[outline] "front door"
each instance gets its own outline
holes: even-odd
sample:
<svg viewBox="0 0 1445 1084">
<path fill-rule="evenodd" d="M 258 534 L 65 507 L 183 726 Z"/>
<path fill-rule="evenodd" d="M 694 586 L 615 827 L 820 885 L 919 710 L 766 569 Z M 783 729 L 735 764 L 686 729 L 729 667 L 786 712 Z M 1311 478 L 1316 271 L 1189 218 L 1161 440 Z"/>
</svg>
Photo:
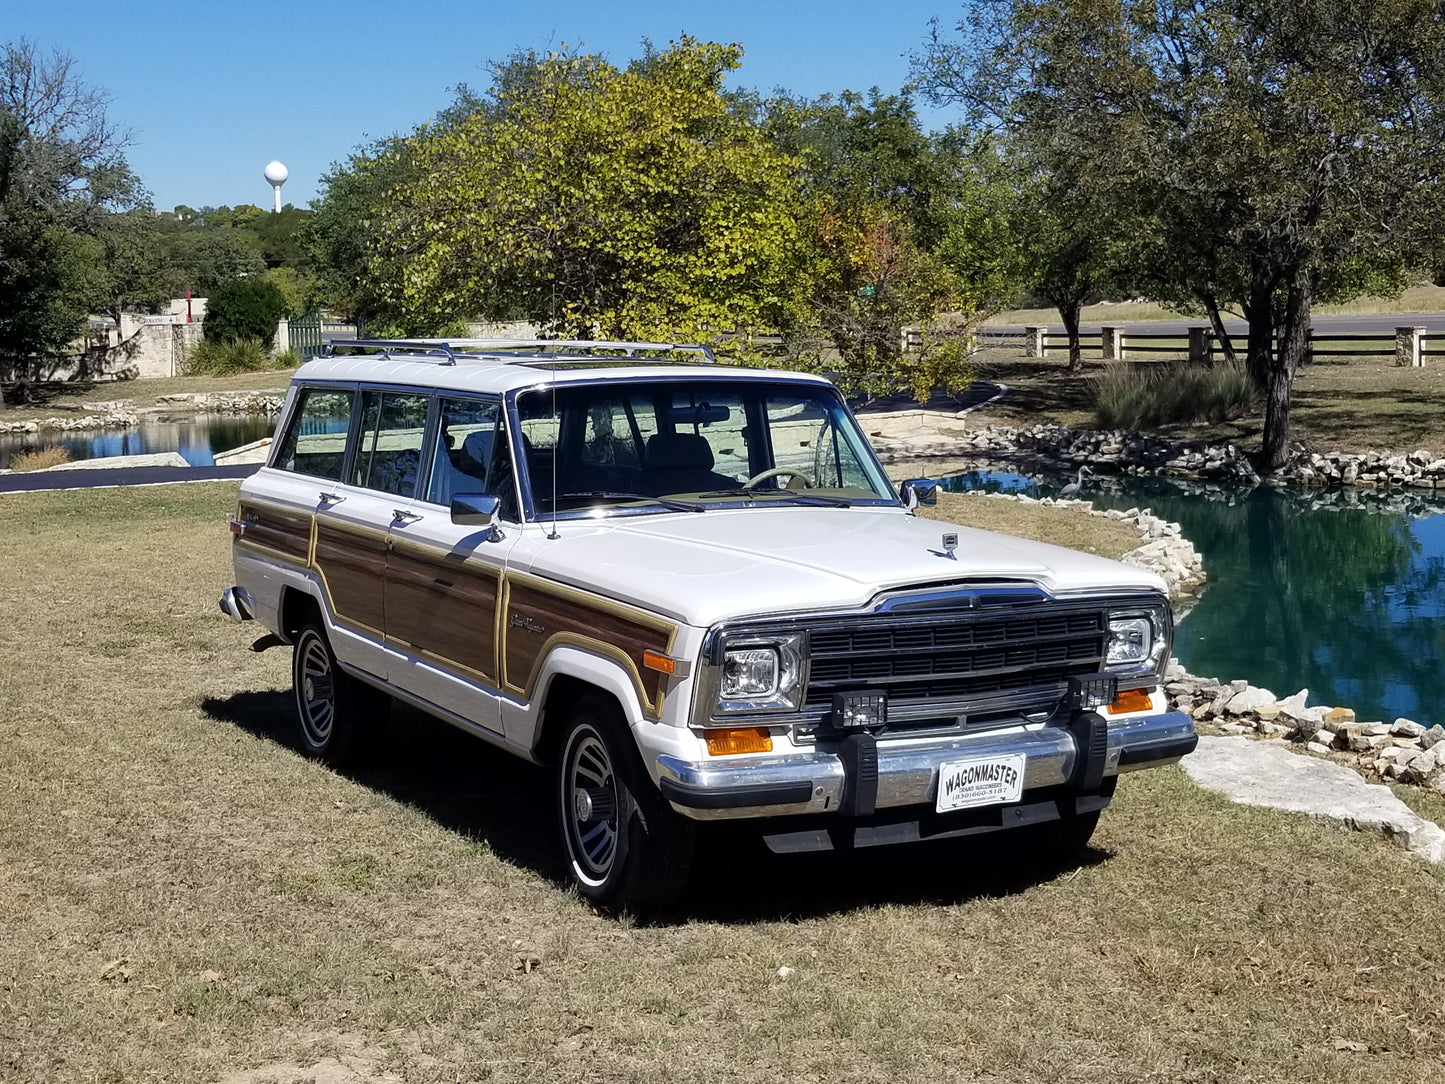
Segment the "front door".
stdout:
<svg viewBox="0 0 1445 1084">
<path fill-rule="evenodd" d="M 511 523 L 487 529 L 451 523 L 450 502 L 453 495 L 491 493 L 510 483 L 510 472 L 497 461 L 507 455 L 499 427 L 500 404 L 494 400 L 442 397 L 439 403 L 437 430 L 424 489 L 392 526 L 386 576 L 386 639 L 397 668 L 392 681 L 463 720 L 500 732 L 497 607 L 507 555 L 519 533 Z"/>
</svg>

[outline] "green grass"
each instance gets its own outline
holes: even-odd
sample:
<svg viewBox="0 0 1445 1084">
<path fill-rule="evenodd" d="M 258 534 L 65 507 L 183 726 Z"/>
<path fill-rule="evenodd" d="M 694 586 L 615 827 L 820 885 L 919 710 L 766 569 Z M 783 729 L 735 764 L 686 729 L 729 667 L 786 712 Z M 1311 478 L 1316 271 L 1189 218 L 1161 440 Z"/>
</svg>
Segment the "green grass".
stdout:
<svg viewBox="0 0 1445 1084">
<path fill-rule="evenodd" d="M 1391 1082 L 1434 1082 L 1445 1067 L 1445 1008 L 1437 929 L 1445 894 L 1441 874 L 1370 836 L 1232 803 L 1196 789 L 1177 768 L 1126 776 L 1084 865 L 1048 870 L 1000 847 L 935 846 L 870 854 L 773 858 L 721 840 L 674 920 L 650 926 L 598 917 L 564 886 L 543 772 L 405 711 L 374 766 L 343 775 L 301 758 L 292 743 L 286 653 L 247 651 L 258 630 L 225 621 L 213 600 L 230 579 L 227 554 L 234 485 L 206 485 L 1 496 L 0 704 L 0 1081 L 396 1081 L 813 1082 Z"/>
</svg>

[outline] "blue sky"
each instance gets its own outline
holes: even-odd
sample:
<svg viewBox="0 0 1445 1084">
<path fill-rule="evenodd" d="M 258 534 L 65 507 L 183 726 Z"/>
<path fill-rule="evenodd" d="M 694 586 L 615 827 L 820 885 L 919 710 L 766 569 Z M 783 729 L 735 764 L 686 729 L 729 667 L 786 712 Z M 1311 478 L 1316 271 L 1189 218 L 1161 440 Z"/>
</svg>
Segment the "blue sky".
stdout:
<svg viewBox="0 0 1445 1084">
<path fill-rule="evenodd" d="M 246 203 L 269 206 L 271 195 L 261 170 L 277 157 L 290 169 L 284 200 L 306 207 L 329 166 L 369 139 L 411 130 L 450 100 L 449 88 L 464 82 L 479 90 L 489 85 L 487 61 L 503 59 L 517 49 L 580 44 L 621 64 L 639 54 L 644 37 L 660 47 L 684 33 L 700 39 L 743 43 L 746 56 L 729 85 L 767 90 L 780 86 L 806 97 L 844 89 L 897 91 L 908 75 L 907 51 L 921 47 L 935 14 L 948 26 L 958 21 L 961 0 L 714 0 L 710 2 L 447 2 L 385 3 L 370 0 L 183 4 L 154 0 L 102 4 L 94 0 L 7 0 L 4 41 L 25 37 L 44 49 L 65 50 L 77 60 L 85 81 L 111 94 L 110 118 L 134 134 L 128 160 L 150 190 L 158 208 Z M 948 114 L 921 110 L 929 127 L 947 124 Z"/>
</svg>

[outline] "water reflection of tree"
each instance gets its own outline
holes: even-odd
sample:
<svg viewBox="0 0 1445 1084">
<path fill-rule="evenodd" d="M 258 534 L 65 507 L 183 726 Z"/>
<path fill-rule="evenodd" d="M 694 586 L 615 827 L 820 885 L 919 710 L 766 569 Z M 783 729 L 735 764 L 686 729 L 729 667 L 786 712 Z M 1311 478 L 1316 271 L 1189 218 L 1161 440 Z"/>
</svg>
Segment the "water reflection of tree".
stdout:
<svg viewBox="0 0 1445 1084">
<path fill-rule="evenodd" d="M 1275 688 L 1282 695 L 1307 684 L 1317 700 L 1348 704 L 1371 713 L 1424 711 L 1445 721 L 1445 701 L 1436 690 L 1445 639 L 1436 616 L 1445 608 L 1445 571 L 1438 556 L 1421 559 L 1421 548 L 1405 517 L 1351 510 L 1309 512 L 1286 494 L 1261 487 L 1235 504 L 1155 498 L 1155 511 L 1177 520 L 1204 555 L 1211 583 L 1183 633 L 1192 669 L 1226 679 L 1243 677 Z"/>
</svg>

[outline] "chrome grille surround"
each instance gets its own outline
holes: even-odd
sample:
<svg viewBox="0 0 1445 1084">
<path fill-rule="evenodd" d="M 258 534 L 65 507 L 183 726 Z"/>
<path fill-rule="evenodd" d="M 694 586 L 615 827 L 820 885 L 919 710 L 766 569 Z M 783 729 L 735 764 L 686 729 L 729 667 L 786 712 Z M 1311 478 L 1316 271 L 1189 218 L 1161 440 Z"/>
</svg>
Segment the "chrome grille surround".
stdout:
<svg viewBox="0 0 1445 1084">
<path fill-rule="evenodd" d="M 888 735 L 929 734 L 1046 719 L 1062 706 L 1070 677 L 1103 672 L 1111 611 L 1160 610 L 1164 630 L 1171 629 L 1167 600 L 1152 591 L 1083 598 L 1054 598 L 1033 584 L 991 583 L 889 593 L 862 611 L 790 615 L 768 620 L 731 623 L 712 628 L 705 644 L 693 716 L 694 725 L 737 725 L 738 717 L 716 712 L 717 673 L 724 644 L 804 634 L 806 689 L 796 712 L 752 715 L 754 721 L 792 724 L 795 738 L 805 741 L 828 716 L 835 691 L 884 691 L 888 697 Z M 1161 674 L 1153 669 L 1120 675 L 1120 688 L 1157 685 Z"/>
</svg>

